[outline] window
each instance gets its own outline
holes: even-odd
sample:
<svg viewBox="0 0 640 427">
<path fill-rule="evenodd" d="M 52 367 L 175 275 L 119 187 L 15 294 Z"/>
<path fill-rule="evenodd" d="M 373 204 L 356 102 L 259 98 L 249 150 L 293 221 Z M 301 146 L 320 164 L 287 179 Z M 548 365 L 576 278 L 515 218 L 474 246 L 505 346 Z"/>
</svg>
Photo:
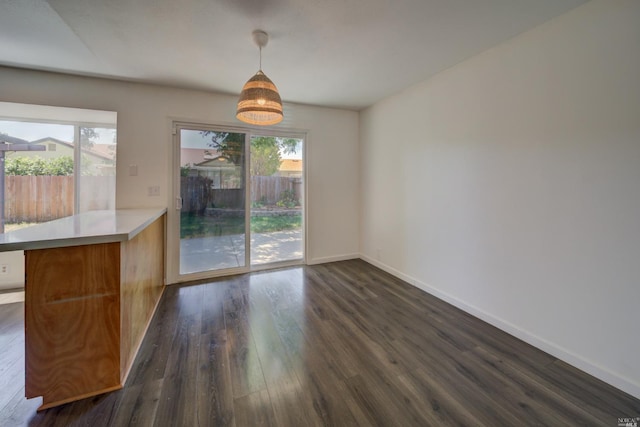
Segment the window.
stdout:
<svg viewBox="0 0 640 427">
<path fill-rule="evenodd" d="M 89 210 L 115 208 L 116 122 L 117 116 L 115 112 L 54 107 L 0 102 L 0 233 Z M 15 289 L 24 286 L 24 257 L 21 251 L 0 253 L 0 263 L 8 267 L 8 272 L 0 276 L 0 290 Z"/>
<path fill-rule="evenodd" d="M 99 111 L 5 103 L 0 103 L 0 160 L 4 166 L 0 172 L 0 181 L 4 180 L 4 184 L 0 190 L 0 232 L 8 231 L 86 211 L 115 209 L 116 133 L 116 113 Z"/>
</svg>

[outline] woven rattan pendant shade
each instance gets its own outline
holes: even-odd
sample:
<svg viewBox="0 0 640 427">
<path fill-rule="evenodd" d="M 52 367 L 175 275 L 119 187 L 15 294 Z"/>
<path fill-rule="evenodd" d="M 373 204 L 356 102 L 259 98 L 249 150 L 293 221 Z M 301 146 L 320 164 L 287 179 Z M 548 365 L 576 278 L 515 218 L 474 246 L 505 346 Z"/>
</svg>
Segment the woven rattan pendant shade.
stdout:
<svg viewBox="0 0 640 427">
<path fill-rule="evenodd" d="M 268 43 L 268 34 L 261 30 L 255 30 L 252 34 L 253 39 L 260 51 L 260 64 L 259 71 L 251 78 L 245 84 L 241 92 L 237 107 L 236 118 L 247 123 L 255 125 L 272 125 L 281 122 L 283 118 L 283 109 L 281 99 L 277 89 L 273 82 L 262 72 L 262 48 Z"/>
<path fill-rule="evenodd" d="M 242 89 L 238 103 L 236 117 L 240 120 L 247 123 L 257 125 L 271 125 L 279 123 L 283 118 L 283 111 L 281 99 L 276 87 L 272 81 L 260 70 L 251 79 L 249 79 Z"/>
</svg>

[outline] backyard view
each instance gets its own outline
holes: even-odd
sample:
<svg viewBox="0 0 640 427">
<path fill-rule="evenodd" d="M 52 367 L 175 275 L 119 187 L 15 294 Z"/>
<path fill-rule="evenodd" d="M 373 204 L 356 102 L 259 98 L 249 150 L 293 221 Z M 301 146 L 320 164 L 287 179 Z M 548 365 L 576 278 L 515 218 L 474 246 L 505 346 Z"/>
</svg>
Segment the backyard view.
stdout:
<svg viewBox="0 0 640 427">
<path fill-rule="evenodd" d="M 180 134 L 181 146 L 181 187 L 182 207 L 180 217 L 180 274 L 202 271 L 242 267 L 246 265 L 246 239 L 250 238 L 250 265 L 303 259 L 303 230 L 302 139 L 265 136 L 251 136 L 248 162 L 244 155 L 245 134 L 187 129 L 182 129 Z M 250 205 L 249 230 L 246 229 L 245 205 Z M 250 174 L 249 182 L 245 182 L 245 171 L 248 167 Z M 251 196 L 247 200 L 247 185 Z"/>
<path fill-rule="evenodd" d="M 6 232 L 90 210 L 115 208 L 115 171 L 116 137 L 115 128 L 101 128 L 70 124 L 43 123 L 37 122 L 0 120 L 0 216 L 0 232 Z"/>
<path fill-rule="evenodd" d="M 216 235 L 222 235 L 243 234 L 245 224 L 243 218 L 237 217 L 219 218 L 207 217 L 201 218 L 195 215 L 183 215 L 181 218 L 181 238 L 193 238 L 207 236 L 212 229 L 219 231 Z M 299 211 L 295 215 L 277 216 L 260 216 L 257 211 L 255 217 L 252 213 L 250 224 L 250 229 L 252 233 L 263 233 L 299 229 L 302 225 L 302 216 Z"/>
</svg>

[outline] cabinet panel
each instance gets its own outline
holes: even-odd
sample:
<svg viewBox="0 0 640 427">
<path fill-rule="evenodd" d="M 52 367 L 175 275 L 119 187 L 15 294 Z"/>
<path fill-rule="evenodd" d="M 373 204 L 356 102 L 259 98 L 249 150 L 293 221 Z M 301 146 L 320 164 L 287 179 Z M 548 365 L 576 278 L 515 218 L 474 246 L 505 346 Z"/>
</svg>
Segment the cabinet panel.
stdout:
<svg viewBox="0 0 640 427">
<path fill-rule="evenodd" d="M 25 321 L 26 393 L 27 397 L 43 396 L 43 408 L 53 403 L 58 404 L 75 397 L 95 394 L 119 387 L 120 345 L 120 243 L 115 243 L 101 244 L 25 251 L 26 286 L 25 301 Z"/>
<path fill-rule="evenodd" d="M 121 300 L 122 327 L 121 332 L 121 377 L 124 382 L 161 296 L 164 286 L 164 217 L 161 217 L 130 241 L 123 242 L 121 259 L 122 265 Z"/>
</svg>

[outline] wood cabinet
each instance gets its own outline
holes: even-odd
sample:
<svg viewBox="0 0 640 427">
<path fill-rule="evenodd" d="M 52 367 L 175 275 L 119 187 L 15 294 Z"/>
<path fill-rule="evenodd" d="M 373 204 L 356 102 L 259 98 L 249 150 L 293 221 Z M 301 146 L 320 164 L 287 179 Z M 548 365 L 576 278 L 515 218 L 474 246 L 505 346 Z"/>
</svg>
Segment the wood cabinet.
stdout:
<svg viewBox="0 0 640 427">
<path fill-rule="evenodd" d="M 26 396 L 30 397 L 43 396 L 43 409 L 122 388 L 164 288 L 164 248 L 165 216 L 161 215 L 129 240 L 37 249 L 25 249 L 25 286 Z"/>
</svg>

